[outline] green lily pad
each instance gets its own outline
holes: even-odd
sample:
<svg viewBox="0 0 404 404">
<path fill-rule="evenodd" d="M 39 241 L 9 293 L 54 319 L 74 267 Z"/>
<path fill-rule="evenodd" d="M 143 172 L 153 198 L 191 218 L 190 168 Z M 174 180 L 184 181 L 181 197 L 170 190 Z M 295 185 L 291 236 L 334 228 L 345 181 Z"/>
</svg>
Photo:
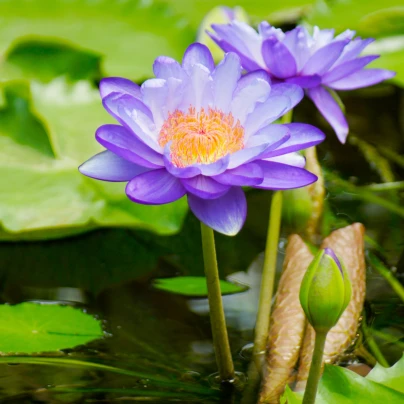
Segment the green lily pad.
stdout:
<svg viewBox="0 0 404 404">
<path fill-rule="evenodd" d="M 404 394 L 404 355 L 397 363 L 389 368 L 386 368 L 378 364 L 372 369 L 366 377 L 366 379 L 379 383 L 398 391 Z"/>
<path fill-rule="evenodd" d="M 367 377 L 365 378 L 345 368 L 330 365 L 326 365 L 323 375 L 320 381 L 316 400 L 316 404 L 327 404 L 331 403 L 346 404 L 368 404 L 369 400 L 375 403 L 397 403 L 404 402 L 404 394 L 392 388 L 388 387 L 388 384 L 396 386 L 396 380 L 401 371 L 402 365 L 390 372 L 388 378 L 385 372 L 382 376 L 379 369 L 373 376 L 373 380 Z M 301 402 L 303 396 L 299 393 L 293 392 L 287 388 L 283 396 L 283 400 L 287 399 L 288 403 L 297 404 Z M 379 379 L 384 381 L 382 383 Z"/>
<path fill-rule="evenodd" d="M 23 303 L 14 306 L 6 305 L 0 306 L 0 316 L 1 320 L 0 331 L 2 338 L 0 344 L 0 352 L 4 354 L 17 353 L 36 353 L 53 351 L 70 348 L 87 343 L 91 341 L 102 337 L 103 333 L 100 321 L 82 311 L 69 306 L 50 305 L 31 303 Z"/>
<path fill-rule="evenodd" d="M 81 81 L 71 85 L 61 78 L 46 84 L 19 82 L 9 82 L 3 85 L 3 92 L 6 105 L 0 110 L 0 157 L 0 186 L 2 193 L 0 204 L 0 221 L 3 229 L 0 233 L 0 239 L 44 239 L 74 234 L 100 226 L 123 226 L 147 229 L 162 234 L 172 234 L 179 230 L 187 209 L 187 202 L 183 199 L 171 204 L 156 206 L 147 206 L 131 203 L 124 193 L 125 183 L 106 183 L 90 179 L 78 173 L 78 166 L 103 148 L 94 140 L 94 133 L 98 126 L 113 121 L 103 109 L 96 89 L 92 88 L 89 82 Z"/>
<path fill-rule="evenodd" d="M 158 289 L 172 293 L 190 297 L 205 297 L 208 295 L 206 281 L 206 277 L 196 277 L 190 276 L 188 277 L 179 277 L 156 279 L 154 282 L 154 287 Z M 247 287 L 238 285 L 222 280 L 221 279 L 220 284 L 222 295 L 226 294 L 239 293 L 247 290 Z"/>
<path fill-rule="evenodd" d="M 78 48 L 103 58 L 102 66 L 107 75 L 123 76 L 137 79 L 150 76 L 154 59 L 159 55 L 166 55 L 179 58 L 188 44 L 193 40 L 193 34 L 181 20 L 164 4 L 137 0 L 124 1 L 112 0 L 63 0 L 56 2 L 49 0 L 40 0 L 36 1 L 24 0 L 18 2 L 8 0 L 0 2 L 0 51 L 3 55 L 15 45 L 19 47 L 22 42 L 37 40 L 55 42 Z"/>
</svg>

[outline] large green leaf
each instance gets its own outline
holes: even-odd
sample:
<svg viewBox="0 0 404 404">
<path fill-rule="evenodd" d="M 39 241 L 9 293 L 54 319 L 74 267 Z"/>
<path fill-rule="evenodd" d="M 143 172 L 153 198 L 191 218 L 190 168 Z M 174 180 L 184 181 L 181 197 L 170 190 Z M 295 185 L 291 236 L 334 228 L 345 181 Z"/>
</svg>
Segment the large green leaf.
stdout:
<svg viewBox="0 0 404 404">
<path fill-rule="evenodd" d="M 389 368 L 384 367 L 379 364 L 376 365 L 366 377 L 367 379 L 384 385 L 400 392 L 404 394 L 404 355 L 397 363 Z"/>
<path fill-rule="evenodd" d="M 316 400 L 316 404 L 327 404 L 331 403 L 346 404 L 368 404 L 369 402 L 380 403 L 399 403 L 404 401 L 404 394 L 387 386 L 388 384 L 384 378 L 384 383 L 378 383 L 363 377 L 347 369 L 338 366 L 326 365 L 323 375 L 320 382 Z M 292 392 L 288 388 L 284 395 L 284 397 L 294 404 L 300 403 L 302 398 L 301 394 Z"/>
<path fill-rule="evenodd" d="M 397 75 L 393 80 L 400 85 L 404 87 L 404 7 L 401 0 L 387 0 L 383 2 L 376 0 L 363 1 L 350 0 L 346 1 L 341 1 L 329 2 L 319 1 L 312 11 L 307 17 L 306 22 L 312 25 L 317 25 L 323 28 L 335 28 L 338 33 L 346 29 L 356 30 L 358 35 L 365 37 L 373 37 L 379 39 L 366 49 L 366 53 L 373 54 L 380 54 L 381 58 L 374 62 L 371 66 L 377 68 L 383 68 L 397 71 Z"/>
<path fill-rule="evenodd" d="M 108 75 L 117 75 L 137 79 L 151 75 L 151 67 L 154 59 L 160 54 L 180 58 L 185 48 L 193 40 L 193 35 L 184 22 L 177 18 L 165 4 L 135 0 L 63 0 L 59 1 L 45 0 L 32 1 L 28 0 L 5 0 L 0 3 L 0 52 L 4 54 L 13 44 L 18 46 L 25 41 L 37 40 L 61 43 L 74 46 L 91 53 L 100 55 L 103 59 L 102 67 Z"/>
<path fill-rule="evenodd" d="M 219 4 L 223 6 L 233 7 L 238 6 L 242 6 L 252 17 L 257 22 L 266 19 L 273 23 L 277 23 L 283 21 L 289 21 L 297 19 L 303 12 L 310 9 L 311 5 L 315 3 L 315 0 L 277 0 L 269 2 L 265 0 L 253 0 L 246 2 L 242 2 L 238 0 L 223 0 L 219 3 L 215 0 L 196 0 L 192 1 L 184 0 L 164 0 L 179 14 L 184 15 L 194 28 L 198 28 L 204 15 Z"/>
<path fill-rule="evenodd" d="M 25 239 L 57 237 L 68 234 L 72 234 L 99 226 L 127 226 L 144 228 L 163 234 L 169 234 L 178 231 L 187 208 L 185 200 L 181 200 L 172 204 L 157 206 L 146 206 L 133 203 L 128 200 L 124 192 L 125 183 L 104 183 L 86 178 L 79 173 L 77 167 L 87 159 L 102 149 L 94 139 L 94 132 L 99 125 L 113 121 L 103 109 L 97 92 L 88 82 L 82 81 L 70 86 L 61 78 L 47 84 L 16 82 L 9 82 L 2 87 L 6 104 L 0 111 L 0 156 L 0 187 L 2 191 L 2 197 L 0 201 L 0 221 L 4 230 L 0 233 L 1 239 Z"/>
<path fill-rule="evenodd" d="M 102 337 L 103 333 L 100 321 L 82 311 L 69 306 L 50 305 L 30 303 L 23 303 L 15 306 L 5 305 L 0 305 L 0 317 L 1 319 L 0 330 L 2 336 L 0 344 L 0 352 L 9 354 L 12 353 L 33 353 L 53 351 L 74 347 Z"/>
</svg>

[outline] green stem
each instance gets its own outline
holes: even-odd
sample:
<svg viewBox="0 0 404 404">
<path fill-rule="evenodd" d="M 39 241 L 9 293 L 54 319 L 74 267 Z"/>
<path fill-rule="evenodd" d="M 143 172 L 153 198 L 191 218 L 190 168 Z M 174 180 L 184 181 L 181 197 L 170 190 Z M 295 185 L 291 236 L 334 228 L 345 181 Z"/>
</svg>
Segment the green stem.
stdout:
<svg viewBox="0 0 404 404">
<path fill-rule="evenodd" d="M 366 344 L 377 361 L 381 365 L 384 367 L 389 367 L 389 364 L 383 355 L 379 347 L 373 337 L 366 324 L 365 323 L 365 319 L 362 323 L 362 329 Z"/>
<path fill-rule="evenodd" d="M 204 259 L 205 273 L 207 284 L 210 313 L 211 325 L 217 365 L 219 370 L 219 374 L 222 381 L 230 381 L 234 379 L 234 367 L 231 354 L 226 325 L 221 293 L 219 276 L 217 263 L 214 237 L 214 233 L 212 229 L 201 222 L 201 227 L 203 254 Z"/>
<path fill-rule="evenodd" d="M 273 195 L 271 203 L 269 224 L 268 229 L 263 269 L 260 292 L 259 306 L 255 330 L 254 353 L 255 358 L 265 352 L 270 319 L 271 307 L 276 267 L 278 244 L 281 221 L 282 205 L 282 195 L 281 191 L 276 191 Z"/>
<path fill-rule="evenodd" d="M 389 269 L 384 266 L 380 260 L 370 253 L 368 256 L 370 262 L 372 266 L 390 285 L 395 292 L 400 298 L 404 303 L 404 286 L 400 282 Z"/>
<path fill-rule="evenodd" d="M 319 381 L 321 377 L 321 373 L 323 353 L 327 335 L 327 332 L 316 332 L 315 340 L 315 344 L 313 353 L 312 360 L 307 383 L 303 399 L 302 404 L 314 404 L 317 392 Z"/>
<path fill-rule="evenodd" d="M 388 343 L 394 344 L 395 345 L 401 349 L 404 350 L 404 342 L 400 341 L 400 337 L 389 334 L 373 329 L 371 329 L 370 333 L 378 338 L 382 339 Z"/>
</svg>

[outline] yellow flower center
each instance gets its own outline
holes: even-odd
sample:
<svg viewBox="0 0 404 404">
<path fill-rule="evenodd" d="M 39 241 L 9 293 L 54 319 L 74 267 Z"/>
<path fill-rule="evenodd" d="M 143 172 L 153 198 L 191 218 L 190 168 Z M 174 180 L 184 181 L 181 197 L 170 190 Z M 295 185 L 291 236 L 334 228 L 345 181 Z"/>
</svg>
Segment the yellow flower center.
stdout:
<svg viewBox="0 0 404 404">
<path fill-rule="evenodd" d="M 161 129 L 159 136 L 159 143 L 163 148 L 167 143 L 172 142 L 171 147 L 171 160 L 174 165 L 178 167 L 185 167 L 194 164 L 208 164 L 214 162 L 230 153 L 234 153 L 244 147 L 244 130 L 239 121 L 235 122 L 235 120 L 231 113 L 225 114 L 219 110 L 208 108 L 207 111 L 203 108 L 198 112 L 191 106 L 186 114 L 178 110 L 169 114 Z"/>
</svg>

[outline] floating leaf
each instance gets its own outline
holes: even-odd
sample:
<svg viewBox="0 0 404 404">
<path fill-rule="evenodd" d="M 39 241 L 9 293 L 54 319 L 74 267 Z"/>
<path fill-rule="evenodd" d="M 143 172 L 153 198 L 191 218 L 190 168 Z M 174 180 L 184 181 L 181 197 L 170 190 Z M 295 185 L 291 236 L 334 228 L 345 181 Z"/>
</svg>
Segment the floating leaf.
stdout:
<svg viewBox="0 0 404 404">
<path fill-rule="evenodd" d="M 102 337 L 103 333 L 100 321 L 80 310 L 68 306 L 50 305 L 31 303 L 24 303 L 13 306 L 9 305 L 4 305 L 0 306 L 0 313 L 1 323 L 0 330 L 2 337 L 0 344 L 0 352 L 4 354 L 17 353 L 36 353 L 53 351 L 70 348 L 87 343 L 91 341 Z"/>
<path fill-rule="evenodd" d="M 154 283 L 155 288 L 176 294 L 192 297 L 206 297 L 208 293 L 207 291 L 206 278 L 204 277 L 196 277 L 190 276 L 188 277 L 179 277 L 156 279 Z M 246 287 L 237 285 L 223 280 L 221 280 L 220 285 L 222 294 L 226 294 L 239 293 L 245 291 Z"/>
<path fill-rule="evenodd" d="M 114 0 L 63 0 L 56 2 L 49 0 L 40 0 L 36 1 L 24 0 L 17 2 L 10 0 L 0 2 L 0 51 L 3 55 L 14 44 L 19 46 L 26 41 L 39 40 L 70 45 L 102 57 L 102 66 L 107 75 L 121 76 L 137 79 L 150 76 L 152 72 L 152 63 L 157 56 L 164 55 L 180 58 L 185 48 L 193 40 L 193 33 L 170 10 L 167 6 L 161 3 L 126 0 L 122 1 Z"/>
<path fill-rule="evenodd" d="M 326 365 L 324 371 L 323 375 L 320 381 L 316 400 L 316 404 L 328 404 L 332 403 L 345 404 L 369 404 L 370 401 L 376 403 L 401 403 L 404 399 L 404 394 L 393 389 L 365 378 L 345 368 L 330 365 Z M 288 403 L 296 404 L 301 403 L 302 397 L 301 393 L 293 393 L 288 388 L 283 397 L 284 400 L 289 399 Z"/>
<path fill-rule="evenodd" d="M 378 364 L 374 367 L 366 377 L 367 379 L 384 385 L 400 392 L 404 394 L 404 355 L 396 364 L 388 368 L 386 368 Z"/>
<path fill-rule="evenodd" d="M 4 239 L 16 239 L 49 238 L 72 234 L 99 226 L 122 226 L 143 228 L 163 234 L 169 234 L 178 231 L 187 210 L 187 205 L 184 199 L 171 204 L 155 206 L 144 206 L 129 201 L 124 192 L 125 183 L 106 183 L 86 178 L 78 172 L 78 166 L 87 159 L 102 149 L 94 139 L 94 133 L 99 125 L 113 121 L 102 108 L 97 90 L 84 80 L 73 85 L 69 85 L 62 79 L 58 79 L 46 86 L 35 82 L 30 86 L 27 82 L 9 83 L 4 88 L 7 104 L 0 112 L 4 119 L 0 121 L 0 163 L 0 187 L 2 191 L 2 197 L 0 201 L 0 221 L 4 230 L 0 235 Z"/>
</svg>

